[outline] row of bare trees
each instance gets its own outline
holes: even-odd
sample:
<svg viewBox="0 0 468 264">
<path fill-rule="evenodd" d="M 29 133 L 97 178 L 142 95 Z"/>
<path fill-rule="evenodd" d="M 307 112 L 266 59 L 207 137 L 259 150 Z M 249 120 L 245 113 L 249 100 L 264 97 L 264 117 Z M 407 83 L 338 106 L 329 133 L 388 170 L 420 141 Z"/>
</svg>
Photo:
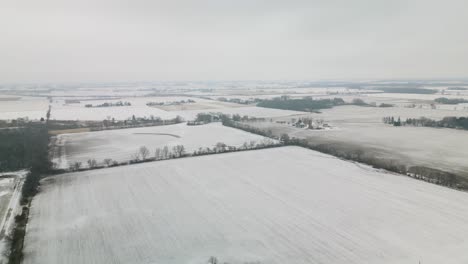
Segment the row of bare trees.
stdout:
<svg viewBox="0 0 468 264">
<path fill-rule="evenodd" d="M 138 151 L 133 154 L 130 161 L 134 163 L 149 160 L 159 160 L 182 157 L 186 155 L 185 151 L 185 147 L 182 145 L 177 145 L 170 148 L 167 146 L 165 146 L 161 148 L 156 148 L 154 151 L 154 158 L 149 158 L 151 155 L 151 151 L 145 146 L 141 146 L 138 150 Z"/>
<path fill-rule="evenodd" d="M 109 158 L 107 158 L 103 160 L 103 164 L 108 167 L 120 165 L 118 161 L 113 160 Z M 70 163 L 69 170 L 73 171 L 77 171 L 83 168 L 82 164 L 83 163 L 78 161 L 71 164 Z M 88 168 L 92 169 L 101 167 L 103 167 L 99 165 L 96 159 L 88 159 L 87 162 Z"/>
<path fill-rule="evenodd" d="M 132 154 L 129 162 L 119 162 L 106 157 L 100 165 L 95 159 L 89 159 L 87 162 L 87 167 L 83 166 L 82 162 L 75 162 L 69 165 L 69 171 L 78 171 L 86 169 L 93 169 L 118 166 L 149 161 L 155 161 L 185 157 L 190 156 L 197 156 L 229 152 L 241 151 L 266 148 L 281 146 L 281 143 L 271 139 L 266 138 L 259 142 L 253 141 L 246 142 L 240 146 L 229 146 L 223 142 L 219 142 L 213 147 L 200 148 L 190 153 L 187 153 L 185 147 L 182 145 L 178 145 L 171 147 L 167 146 L 155 148 L 154 152 L 145 146 L 141 146 L 134 154 Z"/>
<path fill-rule="evenodd" d="M 130 163 L 135 163 L 154 160 L 160 160 L 174 158 L 178 158 L 186 155 L 185 151 L 185 147 L 182 145 L 177 145 L 169 149 L 168 145 L 161 148 L 156 148 L 154 152 L 154 157 L 150 159 L 151 151 L 145 146 L 141 146 L 135 153 L 131 155 Z M 103 160 L 103 165 L 99 165 L 96 159 L 91 159 L 87 160 L 87 168 L 92 169 L 101 168 L 105 165 L 107 167 L 125 165 L 125 163 L 119 163 L 118 161 L 107 158 Z M 82 170 L 83 166 L 82 162 L 77 161 L 73 163 L 69 166 L 69 170 L 74 171 Z"/>
</svg>

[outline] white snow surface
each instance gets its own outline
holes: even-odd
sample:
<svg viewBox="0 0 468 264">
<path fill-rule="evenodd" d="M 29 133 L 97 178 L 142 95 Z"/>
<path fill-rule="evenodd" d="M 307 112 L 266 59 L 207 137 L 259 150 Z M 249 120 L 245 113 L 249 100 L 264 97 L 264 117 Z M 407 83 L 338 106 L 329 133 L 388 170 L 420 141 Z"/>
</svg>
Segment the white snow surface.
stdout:
<svg viewBox="0 0 468 264">
<path fill-rule="evenodd" d="M 124 120 L 131 119 L 134 114 L 137 117 L 148 117 L 153 116 L 165 119 L 169 119 L 177 117 L 178 115 L 188 120 L 194 119 L 198 113 L 211 112 L 219 112 L 227 114 L 234 114 L 247 115 L 253 117 L 271 117 L 284 116 L 304 113 L 295 111 L 263 108 L 254 106 L 248 106 L 225 103 L 216 101 L 197 98 L 183 97 L 150 97 L 128 98 L 124 98 L 104 100 L 83 100 L 79 103 L 75 104 L 65 104 L 65 99 L 54 100 L 50 103 L 51 109 L 51 119 L 56 120 L 102 120 L 110 118 L 114 118 L 117 120 Z M 5 101 L 0 103 L 0 119 L 13 119 L 26 117 L 32 120 L 36 119 L 45 118 L 49 105 L 48 101 L 43 98 L 32 98 L 26 97 L 16 101 Z M 201 106 L 205 105 L 207 109 L 172 111 L 167 111 L 145 105 L 149 102 L 170 102 L 184 100 L 193 99 Z M 88 108 L 84 106 L 87 104 L 97 105 L 107 102 L 117 102 L 119 101 L 127 101 L 131 103 L 131 106 L 108 107 L 94 107 Z"/>
<path fill-rule="evenodd" d="M 15 215 L 21 214 L 22 206 L 20 205 L 21 191 L 24 179 L 28 171 L 22 170 L 18 171 L 6 172 L 0 173 L 0 177 L 1 176 L 11 175 L 11 178 L 2 178 L 0 181 L 0 252 L 3 254 L 0 254 L 0 264 L 4 264 L 8 263 L 7 253 L 9 250 L 9 244 L 7 235 L 11 235 L 12 230 L 14 226 L 15 220 Z"/>
<path fill-rule="evenodd" d="M 184 123 L 173 125 L 138 128 L 112 130 L 58 135 L 56 142 L 57 147 L 55 151 L 53 160 L 57 165 L 58 168 L 67 168 L 75 162 L 81 162 L 85 168 L 88 159 L 95 159 L 98 163 L 102 164 L 104 159 L 109 158 L 121 162 L 129 161 L 141 146 L 146 146 L 150 151 L 152 157 L 156 148 L 163 148 L 165 145 L 171 148 L 176 145 L 184 145 L 186 152 L 190 153 L 201 148 L 213 148 L 218 142 L 222 142 L 229 146 L 234 146 L 238 147 L 242 145 L 246 142 L 254 141 L 260 143 L 270 139 L 240 130 L 224 126 L 220 123 L 213 123 L 197 126 L 189 126 Z"/>
<path fill-rule="evenodd" d="M 389 263 L 459 264 L 468 262 L 468 194 L 406 177 L 378 171 L 371 168 L 298 147 L 283 147 L 272 149 L 240 152 L 164 161 L 59 175 L 43 181 L 40 192 L 33 200 L 25 241 L 25 263 L 69 264 L 88 263 L 110 264 L 123 263 L 206 264 L 209 256 L 215 256 L 223 263 L 266 263 L 279 264 L 332 263 L 338 264 Z"/>
</svg>

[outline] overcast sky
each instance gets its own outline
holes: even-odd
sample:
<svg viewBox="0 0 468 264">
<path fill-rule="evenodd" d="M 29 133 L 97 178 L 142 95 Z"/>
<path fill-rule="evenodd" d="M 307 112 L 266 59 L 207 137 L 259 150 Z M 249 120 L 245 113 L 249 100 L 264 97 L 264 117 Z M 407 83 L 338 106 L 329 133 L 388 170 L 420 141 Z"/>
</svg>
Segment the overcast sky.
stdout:
<svg viewBox="0 0 468 264">
<path fill-rule="evenodd" d="M 468 77 L 468 1 L 464 0 L 293 0 L 276 1 L 244 0 L 197 0 L 189 1 L 169 0 L 165 1 L 151 0 L 0 0 L 0 82 L 69 81 L 230 80 L 288 80 L 414 78 L 447 78 Z"/>
</svg>

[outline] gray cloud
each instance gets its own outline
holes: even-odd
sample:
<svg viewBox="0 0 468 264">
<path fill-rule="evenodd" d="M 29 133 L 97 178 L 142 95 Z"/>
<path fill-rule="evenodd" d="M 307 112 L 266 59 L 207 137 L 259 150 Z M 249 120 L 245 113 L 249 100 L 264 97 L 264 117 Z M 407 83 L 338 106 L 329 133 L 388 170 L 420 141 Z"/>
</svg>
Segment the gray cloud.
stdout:
<svg viewBox="0 0 468 264">
<path fill-rule="evenodd" d="M 286 1 L 251 1 L 247 0 L 227 1 L 206 1 L 96 0 L 66 1 L 60 0 L 24 1 L 0 0 L 0 82 L 19 81 L 69 81 L 188 80 L 257 79 L 434 78 L 466 77 L 468 65 L 468 36 L 466 32 L 468 4 L 461 0 L 424 0 Z"/>
</svg>

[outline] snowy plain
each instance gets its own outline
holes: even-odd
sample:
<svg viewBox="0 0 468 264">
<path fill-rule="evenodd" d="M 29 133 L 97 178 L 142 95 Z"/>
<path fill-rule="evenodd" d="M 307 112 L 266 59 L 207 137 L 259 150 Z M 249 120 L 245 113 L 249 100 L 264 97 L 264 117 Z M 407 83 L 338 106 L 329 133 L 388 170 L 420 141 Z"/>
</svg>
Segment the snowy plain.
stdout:
<svg viewBox="0 0 468 264">
<path fill-rule="evenodd" d="M 219 112 L 227 114 L 234 114 L 247 115 L 253 117 L 276 117 L 303 113 L 295 111 L 272 109 L 222 102 L 197 98 L 183 97 L 149 97 L 127 98 L 123 98 L 108 100 L 83 100 L 76 104 L 66 104 L 64 99 L 55 99 L 50 104 L 51 108 L 51 119 L 56 120 L 93 120 L 97 121 L 114 118 L 117 120 L 126 120 L 131 119 L 134 114 L 137 117 L 145 117 L 149 118 L 150 116 L 159 117 L 163 119 L 171 119 L 180 116 L 187 120 L 191 120 L 195 119 L 197 114 L 207 112 Z M 45 98 L 25 98 L 15 101 L 6 101 L 0 103 L 0 119 L 13 119 L 26 117 L 32 120 L 35 119 L 45 118 L 50 103 Z M 145 105 L 149 102 L 170 102 L 184 100 L 195 99 L 198 109 L 194 110 L 189 110 L 167 111 Z M 85 107 L 86 103 L 95 105 L 107 102 L 117 102 L 119 101 L 127 101 L 131 103 L 131 106 L 108 107 L 93 107 L 89 108 Z M 187 106 L 188 110 L 191 107 Z"/>
<path fill-rule="evenodd" d="M 163 126 L 124 129 L 82 133 L 62 134 L 58 135 L 55 144 L 54 156 L 53 160 L 57 165 L 57 167 L 65 169 L 75 162 L 81 162 L 85 168 L 88 159 L 95 159 L 101 165 L 104 159 L 109 158 L 121 162 L 129 161 L 142 145 L 147 147 L 153 156 L 155 149 L 167 146 L 171 148 L 176 145 L 184 145 L 186 152 L 190 153 L 201 148 L 214 148 L 219 141 L 229 146 L 234 146 L 238 147 L 245 143 L 252 141 L 260 143 L 270 139 L 236 129 L 224 126 L 220 123 L 213 123 L 197 126 L 189 126 L 184 123 L 179 124 Z"/>
<path fill-rule="evenodd" d="M 323 109 L 321 114 L 312 113 L 302 116 L 316 119 L 320 119 L 334 128 L 333 130 L 317 130 L 301 129 L 285 124 L 277 124 L 277 120 L 291 122 L 292 117 L 297 120 L 298 116 L 275 118 L 270 122 L 251 122 L 250 125 L 266 130 L 270 130 L 277 136 L 287 132 L 291 137 L 306 139 L 315 144 L 327 144 L 331 143 L 338 144 L 342 147 L 349 146 L 355 149 L 362 149 L 379 157 L 387 159 L 396 159 L 408 166 L 425 166 L 457 173 L 468 176 L 468 164 L 465 160 L 468 156 L 468 131 L 455 129 L 405 126 L 397 127 L 382 123 L 382 117 L 388 116 L 401 117 L 401 119 L 427 117 L 438 120 L 446 116 L 466 116 L 467 112 L 458 111 L 395 107 L 385 108 L 375 107 L 341 106 L 330 109 Z"/>
<path fill-rule="evenodd" d="M 136 165 L 66 174 L 48 178 L 43 181 L 41 191 L 33 200 L 25 241 L 25 263 L 70 264 L 87 263 L 112 264 L 123 263 L 206 264 L 209 256 L 216 256 L 222 263 L 241 264 L 245 263 L 292 264 L 319 263 L 352 264 L 368 264 L 393 263 L 456 264 L 468 262 L 468 197 L 465 193 L 404 177 L 375 170 L 366 166 L 345 161 L 299 147 L 283 147 L 272 149 L 231 153 L 140 164 Z"/>
</svg>

